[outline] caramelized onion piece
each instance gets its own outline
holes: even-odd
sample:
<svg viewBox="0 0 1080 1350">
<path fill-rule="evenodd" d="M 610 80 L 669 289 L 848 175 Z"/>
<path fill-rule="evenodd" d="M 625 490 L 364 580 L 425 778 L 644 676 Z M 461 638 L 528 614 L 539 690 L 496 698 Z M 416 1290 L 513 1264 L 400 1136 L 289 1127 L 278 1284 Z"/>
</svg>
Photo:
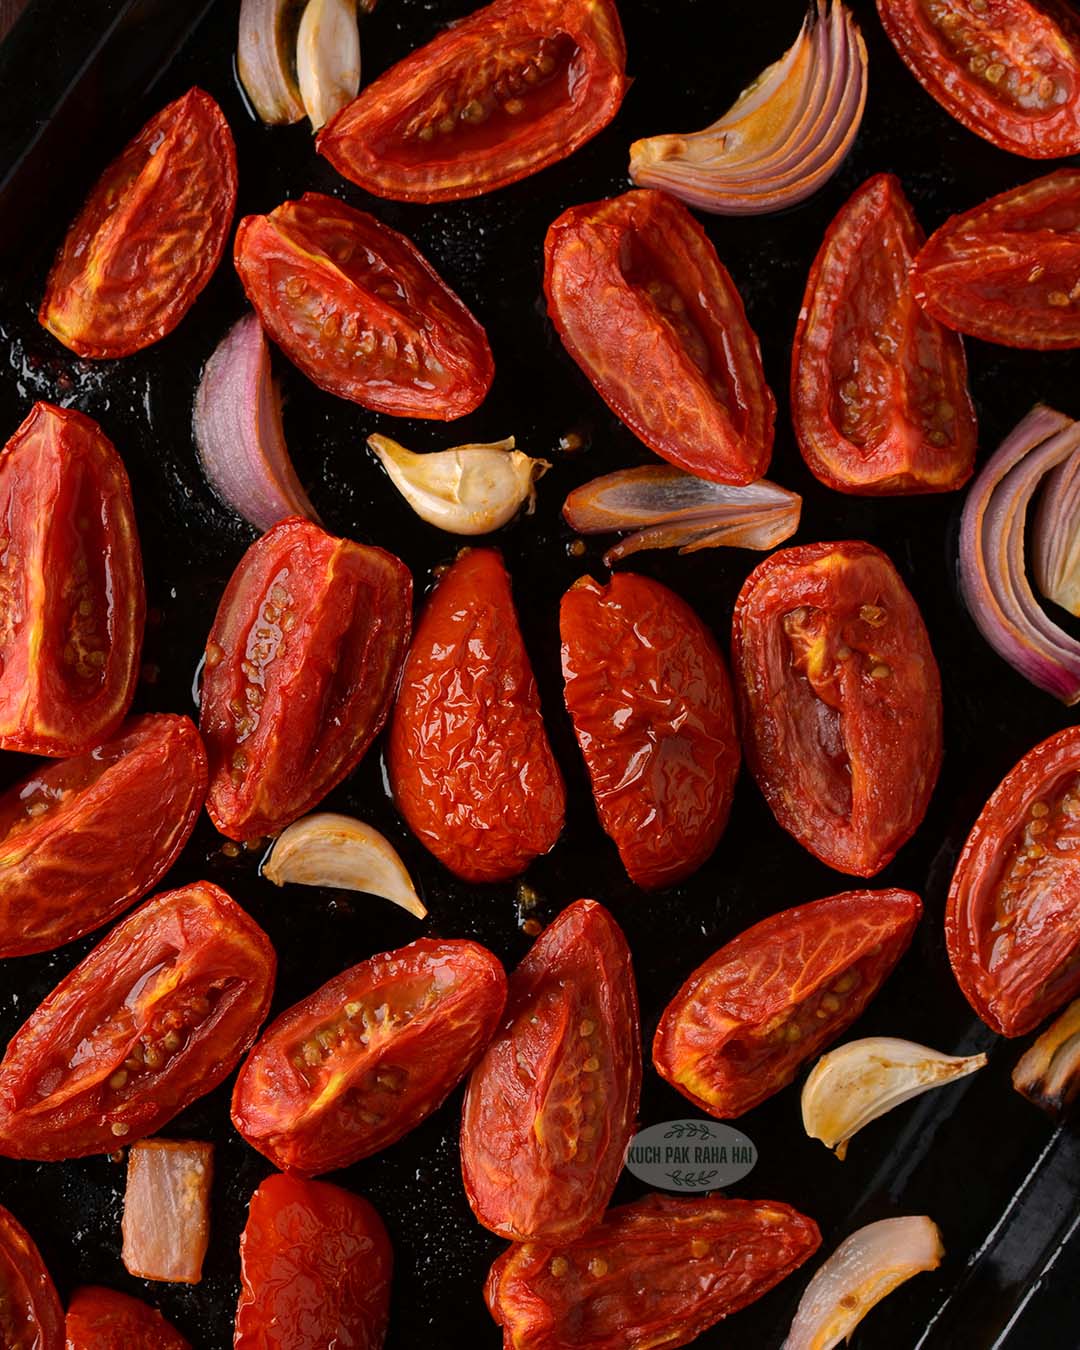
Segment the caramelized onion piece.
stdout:
<svg viewBox="0 0 1080 1350">
<path fill-rule="evenodd" d="M 122 1258 L 128 1272 L 143 1279 L 194 1284 L 201 1280 L 203 1263 L 209 1242 L 210 1196 L 213 1167 L 213 1144 L 199 1142 L 153 1139 L 136 1142 L 129 1152 L 126 1190 L 122 1226 L 123 1241 Z"/>
<path fill-rule="evenodd" d="M 301 19 L 297 41 L 296 62 L 300 95 L 313 129 L 317 131 L 358 94 L 360 79 L 360 50 L 356 0 L 308 0 Z"/>
<path fill-rule="evenodd" d="M 1034 524 L 1032 557 L 1035 580 L 1043 596 L 1080 618 L 1080 448 L 1046 475 Z"/>
<path fill-rule="evenodd" d="M 244 89 L 261 120 L 269 124 L 293 123 L 304 117 L 305 111 L 294 71 L 294 62 L 298 0 L 242 0 L 240 12 L 237 57 L 237 71 Z"/>
<path fill-rule="evenodd" d="M 1055 1118 L 1064 1116 L 1080 1091 L 1080 998 L 1072 1003 L 1029 1048 L 1017 1063 L 1012 1075 L 1013 1086 L 1021 1094 Z"/>
</svg>

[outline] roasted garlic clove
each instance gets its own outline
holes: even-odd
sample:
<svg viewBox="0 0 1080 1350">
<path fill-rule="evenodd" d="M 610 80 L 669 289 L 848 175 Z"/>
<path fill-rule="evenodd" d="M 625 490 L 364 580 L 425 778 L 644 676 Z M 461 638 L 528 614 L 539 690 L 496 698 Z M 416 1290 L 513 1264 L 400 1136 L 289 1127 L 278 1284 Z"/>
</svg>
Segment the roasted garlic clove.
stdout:
<svg viewBox="0 0 1080 1350">
<path fill-rule="evenodd" d="M 300 95 L 313 129 L 317 131 L 358 94 L 360 79 L 360 44 L 355 0 L 308 0 L 299 27 L 296 54 L 296 64 Z"/>
<path fill-rule="evenodd" d="M 239 21 L 237 67 L 240 80 L 260 119 L 267 124 L 293 123 L 301 119 L 305 113 L 294 71 L 297 0 L 242 0 Z"/>
<path fill-rule="evenodd" d="M 1064 1115 L 1080 1091 L 1080 998 L 1071 1004 L 1029 1048 L 1017 1063 L 1012 1075 L 1013 1087 L 1029 1100 L 1056 1118 Z"/>
</svg>

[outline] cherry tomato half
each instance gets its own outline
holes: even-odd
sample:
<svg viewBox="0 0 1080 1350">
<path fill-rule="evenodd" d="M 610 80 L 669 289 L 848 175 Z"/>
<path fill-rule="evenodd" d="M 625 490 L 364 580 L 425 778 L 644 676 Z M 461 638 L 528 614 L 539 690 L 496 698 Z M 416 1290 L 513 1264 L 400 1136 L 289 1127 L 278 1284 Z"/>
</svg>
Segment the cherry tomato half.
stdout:
<svg viewBox="0 0 1080 1350">
<path fill-rule="evenodd" d="M 253 1040 L 268 1010 L 276 967 L 275 953 L 263 930 L 219 888 L 205 881 L 154 897 L 124 920 L 53 990 L 13 1037 L 0 1064 L 0 1156 L 52 1161 L 108 1152 L 158 1130 L 189 1104 L 213 1089 L 230 1073 Z"/>
<path fill-rule="evenodd" d="M 796 331 L 793 353 L 791 400 L 794 427 L 805 462 L 820 481 L 840 491 L 866 495 L 903 494 L 946 491 L 960 487 L 972 475 L 977 437 L 975 415 L 967 385 L 966 364 L 961 338 L 920 309 L 914 298 L 908 272 L 925 238 L 897 178 L 879 173 L 861 186 L 833 221 L 811 269 Z"/>
<path fill-rule="evenodd" d="M 0 1345 L 6 1350 L 64 1350 L 64 1315 L 57 1292 L 33 1240 L 9 1211 L 0 1206 Z"/>
<path fill-rule="evenodd" d="M 120 457 L 97 423 L 80 412 L 38 402 L 0 453 L 0 513 L 4 536 L 0 543 L 0 748 L 54 756 L 76 755 L 108 739 L 118 728 L 132 701 L 138 678 L 145 609 L 143 570 L 129 482 Z"/>
<path fill-rule="evenodd" d="M 638 1201 L 610 1210 L 601 1224 L 569 1245 L 516 1244 L 494 1262 L 484 1293 L 493 1318 L 503 1327 L 505 1350 L 642 1350 L 643 1346 L 672 1350 L 688 1344 L 724 1318 L 756 1300 L 805 1262 L 821 1244 L 816 1223 L 784 1203 L 727 1199 L 718 1195 L 695 1199 L 651 1194 Z M 748 1344 L 735 1338 L 726 1344 Z"/>
<path fill-rule="evenodd" d="M 849 891 L 775 914 L 752 926 L 720 949 L 692 973 L 663 1013 L 653 1044 L 653 1061 L 658 1073 L 689 1100 L 718 1118 L 737 1118 L 791 1082 L 800 1064 L 830 1044 L 859 1017 L 910 943 L 923 909 L 920 899 L 910 891 Z"/>
<path fill-rule="evenodd" d="M 373 217 L 324 194 L 306 193 L 299 201 L 287 201 L 268 214 L 244 217 L 237 230 L 234 257 L 239 277 L 264 329 L 308 378 L 321 388 L 373 410 L 400 416 L 452 421 L 474 410 L 484 399 L 494 376 L 493 358 L 483 327 L 409 240 Z"/>
<path fill-rule="evenodd" d="M 112 1289 L 96 1286 L 85 1286 L 76 1290 L 70 1301 L 66 1318 L 66 1350 L 191 1350 L 190 1344 L 164 1317 L 158 1310 L 141 1300 Z"/>
<path fill-rule="evenodd" d="M 770 462 L 776 403 L 765 381 L 758 341 L 749 325 L 739 293 L 701 226 L 678 200 L 655 190 L 635 190 L 616 198 L 567 209 L 549 228 L 545 244 L 545 290 L 549 314 L 564 345 L 615 414 L 655 453 L 701 478 L 744 485 L 762 476 Z"/>
<path fill-rule="evenodd" d="M 84 358 L 126 357 L 162 339 L 180 323 L 212 276 L 224 252 L 236 204 L 237 176 L 235 147 L 229 127 L 215 100 L 195 87 L 155 115 L 102 175 L 68 232 L 49 276 L 38 319 L 60 342 Z"/>
<path fill-rule="evenodd" d="M 920 612 L 889 559 L 871 544 L 847 540 L 778 550 L 753 570 L 739 594 L 733 622 L 733 667 L 748 765 L 779 824 L 810 852 L 834 869 L 865 878 L 880 872 L 916 830 L 927 808 L 942 761 L 941 681 Z"/>
<path fill-rule="evenodd" d="M 232 1122 L 245 1139 L 280 1168 L 314 1175 L 342 1167 L 390 1146 L 434 1111 L 469 1070 L 493 1034 L 506 1002 L 506 976 L 497 959 L 486 949 L 469 941 L 422 939 L 396 951 L 379 954 L 342 973 L 278 1017 L 259 1040 L 241 1069 L 232 1098 Z"/>
<path fill-rule="evenodd" d="M 411 630 L 412 582 L 407 568 L 390 553 L 331 536 L 310 521 L 292 517 L 275 525 L 248 549 L 224 592 L 208 641 L 202 680 L 200 727 L 209 755 L 210 781 L 207 809 L 216 827 L 228 837 L 243 840 L 277 832 L 317 803 L 358 764 L 386 720 Z"/>
<path fill-rule="evenodd" d="M 446 867 L 468 882 L 493 882 L 520 874 L 535 857 L 551 849 L 563 828 L 565 789 L 544 728 L 536 684 L 518 625 L 508 576 L 497 551 L 477 548 L 463 552 L 438 583 L 423 614 L 405 666 L 389 732 L 388 769 L 395 802 L 416 836 Z"/>
</svg>

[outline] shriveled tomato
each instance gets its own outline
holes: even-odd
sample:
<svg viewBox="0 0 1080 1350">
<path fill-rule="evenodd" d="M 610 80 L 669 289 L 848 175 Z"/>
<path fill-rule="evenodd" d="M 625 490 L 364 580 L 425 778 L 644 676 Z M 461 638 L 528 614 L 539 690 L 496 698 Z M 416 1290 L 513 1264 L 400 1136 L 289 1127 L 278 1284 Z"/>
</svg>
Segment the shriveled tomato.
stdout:
<svg viewBox="0 0 1080 1350">
<path fill-rule="evenodd" d="M 341 174 L 376 195 L 404 201 L 433 202 L 473 197 L 516 181 L 566 157 L 605 127 L 615 116 L 629 83 L 625 75 L 626 51 L 618 15 L 612 0 L 498 0 L 454 25 L 379 77 L 321 131 L 315 144 Z"/>
<path fill-rule="evenodd" d="M 930 95 L 963 126 L 1001 149 L 1032 158 L 1054 158 L 1080 153 L 1080 24 L 1068 0 L 900 0 L 876 0 L 883 26 L 904 62 Z"/>
<path fill-rule="evenodd" d="M 0 1344 L 7 1350 L 64 1350 L 64 1315 L 57 1292 L 33 1240 L 9 1211 L 0 1206 Z"/>
<path fill-rule="evenodd" d="M 189 1342 L 171 1325 L 157 1309 L 138 1299 L 108 1288 L 96 1286 L 85 1286 L 76 1290 L 70 1302 L 66 1318 L 66 1350 L 190 1350 Z"/>
<path fill-rule="evenodd" d="M 534 1243 L 515 1244 L 494 1262 L 484 1294 L 493 1317 L 503 1328 L 505 1350 L 642 1350 L 646 1346 L 671 1350 L 688 1344 L 724 1318 L 756 1300 L 805 1262 L 820 1246 L 820 1233 L 814 1221 L 782 1203 L 728 1199 L 718 1195 L 695 1199 L 651 1194 L 638 1201 L 610 1210 L 602 1223 L 572 1243 L 551 1246 Z"/>
<path fill-rule="evenodd" d="M 287 201 L 268 214 L 244 217 L 237 231 L 234 256 L 240 279 L 264 329 L 309 379 L 325 390 L 381 413 L 450 421 L 476 409 L 486 396 L 494 375 L 493 357 L 483 327 L 409 240 L 373 217 L 324 194 L 306 193 L 299 201 Z"/>
<path fill-rule="evenodd" d="M 1072 348 L 1080 345 L 1080 168 L 1062 169 L 1003 193 L 966 212 L 951 218 L 928 239 L 913 263 L 912 281 L 917 301 L 929 314 L 960 332 L 1006 346 L 1042 350 Z"/>
<path fill-rule="evenodd" d="M 490 882 L 516 876 L 538 855 L 550 849 L 563 829 L 565 788 L 544 729 L 536 684 L 518 625 L 508 576 L 497 551 L 482 549 L 463 552 L 438 583 L 419 624 L 405 667 L 389 733 L 388 766 L 394 801 L 421 842 L 450 870 L 467 881 Z"/>
<path fill-rule="evenodd" d="M 910 266 L 925 239 L 897 177 L 879 173 L 861 186 L 833 221 L 811 269 L 795 335 L 791 395 L 794 427 L 804 459 L 817 478 L 836 490 L 866 495 L 903 494 L 945 491 L 960 487 L 971 476 L 978 434 L 968 386 L 962 340 L 916 305 L 909 278 Z"/>
<path fill-rule="evenodd" d="M 471 1075 L 462 1117 L 461 1156 L 465 1190 L 478 1221 L 509 1239 L 564 1243 L 599 1223 L 614 1190 L 635 1125 L 641 1081 L 641 1051 L 637 1001 L 629 948 L 622 932 L 606 909 L 592 900 L 581 900 L 568 907 L 546 928 L 511 978 L 505 1022 Z"/>
<path fill-rule="evenodd" d="M 137 685 L 145 608 L 142 564 L 129 481 L 120 457 L 97 423 L 80 412 L 38 402 L 0 453 L 0 704 L 0 748 L 54 756 L 79 754 L 109 738 L 118 728 L 131 703 Z"/>
<path fill-rule="evenodd" d="M 791 1082 L 800 1064 L 832 1042 L 857 1019 L 909 945 L 922 912 L 921 900 L 911 892 L 894 889 L 878 891 L 849 891 L 775 914 L 752 926 L 716 952 L 690 975 L 662 1015 L 653 1044 L 653 1061 L 658 1073 L 694 1104 L 722 1119 L 740 1116 Z"/>
<path fill-rule="evenodd" d="M 82 357 L 109 358 L 126 356 L 159 341 L 178 325 L 212 276 L 224 252 L 236 204 L 237 176 L 235 147 L 228 124 L 214 99 L 195 87 L 155 115 L 100 178 L 68 232 L 49 276 L 38 319 L 59 341 Z"/>
<path fill-rule="evenodd" d="M 248 549 L 224 592 L 208 641 L 202 680 L 200 727 L 209 755 L 210 781 L 207 809 L 215 825 L 224 834 L 239 841 L 277 832 L 313 806 L 356 767 L 386 719 L 411 632 L 412 581 L 406 566 L 388 552 L 331 536 L 309 520 L 290 518 L 274 526 Z"/>
<path fill-rule="evenodd" d="M 838 871 L 869 878 L 885 867 L 923 819 L 939 772 L 942 750 L 941 682 L 923 621 L 914 601 L 889 559 L 867 542 L 847 541 L 806 545 L 775 552 L 752 572 L 740 592 L 733 621 L 733 667 L 748 765 L 779 824 L 813 854 Z"/>
<path fill-rule="evenodd" d="M 570 208 L 550 226 L 545 243 L 545 289 L 548 311 L 565 347 L 618 417 L 655 453 L 693 474 L 714 481 L 746 484 L 764 475 L 772 450 L 776 401 L 765 381 L 758 341 L 750 327 L 738 291 L 701 226 L 679 201 L 657 190 L 635 190 L 613 199 Z"/>
<path fill-rule="evenodd" d="M 124 920 L 53 990 L 12 1039 L 0 1064 L 0 1156 L 51 1161 L 102 1153 L 157 1131 L 188 1105 L 226 1078 L 255 1038 L 269 1007 L 276 966 L 274 951 L 263 930 L 216 885 L 200 882 L 153 898 Z"/>
<path fill-rule="evenodd" d="M 507 989 L 505 972 L 490 951 L 469 941 L 421 939 L 403 948 L 377 955 L 342 973 L 281 1015 L 267 1029 L 240 1070 L 232 1100 L 232 1122 L 247 1141 L 281 1168 L 314 1175 L 341 1167 L 388 1147 L 432 1113 L 467 1073 L 491 1037 L 503 1011 Z"/>
<path fill-rule="evenodd" d="M 263 1181 L 253 1195 L 240 1245 L 242 1285 L 236 1320 L 234 1350 L 313 1350 L 317 1347 L 339 1347 L 344 1350 L 381 1350 L 387 1328 L 393 1256 L 389 1238 L 378 1212 L 363 1198 L 335 1185 L 274 1174 Z"/>
</svg>

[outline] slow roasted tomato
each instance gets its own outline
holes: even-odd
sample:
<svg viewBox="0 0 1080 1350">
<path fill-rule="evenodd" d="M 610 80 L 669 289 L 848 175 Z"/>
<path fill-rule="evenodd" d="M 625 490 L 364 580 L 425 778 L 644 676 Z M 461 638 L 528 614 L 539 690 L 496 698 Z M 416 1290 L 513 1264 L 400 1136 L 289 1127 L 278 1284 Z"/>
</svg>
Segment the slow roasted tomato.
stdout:
<svg viewBox="0 0 1080 1350">
<path fill-rule="evenodd" d="M 121 357 L 139 351 L 166 336 L 180 323 L 214 272 L 224 252 L 236 204 L 237 186 L 236 153 L 230 129 L 216 101 L 196 87 L 155 115 L 103 174 L 68 232 L 49 276 L 38 319 L 60 342 L 84 358 Z"/>
<path fill-rule="evenodd" d="M 157 1309 L 138 1299 L 111 1289 L 97 1286 L 84 1286 L 75 1291 L 69 1305 L 66 1318 L 66 1350 L 190 1350 L 189 1342 L 169 1323 Z"/>
<path fill-rule="evenodd" d="M 626 49 L 613 0 L 498 0 L 453 26 L 383 74 L 321 131 L 315 144 L 341 174 L 376 195 L 404 201 L 433 202 L 473 197 L 519 180 L 565 157 L 604 128 L 615 116 L 629 83 L 625 76 Z"/>
<path fill-rule="evenodd" d="M 50 1161 L 108 1152 L 158 1130 L 185 1107 L 224 1080 L 251 1044 L 268 1010 L 276 966 L 274 951 L 263 930 L 218 887 L 203 881 L 153 898 L 116 927 L 50 994 L 13 1037 L 0 1064 L 0 1152 L 2 1156 Z"/>
<path fill-rule="evenodd" d="M 405 667 L 389 733 L 388 768 L 395 801 L 413 832 L 443 864 L 464 880 L 489 883 L 517 875 L 538 855 L 550 850 L 563 828 L 565 789 L 543 726 L 536 684 L 519 629 L 508 576 L 498 553 L 490 549 L 463 552 L 439 582 L 421 619 Z"/>
<path fill-rule="evenodd" d="M 118 453 L 96 422 L 79 412 L 39 401 L 0 453 L 0 718 L 0 748 L 54 756 L 78 754 L 106 740 L 117 730 L 134 696 L 138 675 L 145 607 L 141 557 L 129 482 Z"/>
<path fill-rule="evenodd" d="M 225 590 L 207 644 L 202 681 L 200 728 L 209 754 L 210 782 L 207 809 L 218 830 L 238 841 L 275 833 L 313 806 L 354 769 L 385 722 L 411 631 L 412 582 L 407 568 L 390 553 L 331 536 L 308 520 L 293 517 L 274 526 L 246 552 Z"/>
<path fill-rule="evenodd" d="M 57 1292 L 32 1239 L 10 1212 L 0 1206 L 0 1345 L 6 1350 L 64 1350 L 64 1315 Z"/>
<path fill-rule="evenodd" d="M 561 606 L 562 661 L 566 702 L 590 776 L 601 823 L 618 847 L 623 864 L 634 883 L 645 888 L 672 885 L 694 872 L 711 854 L 728 820 L 740 759 L 731 688 L 725 664 L 712 635 L 691 608 L 669 588 L 643 576 L 620 572 L 603 588 L 590 578 L 582 578 L 564 595 Z"/>
<path fill-rule="evenodd" d="M 981 339 L 1007 346 L 1041 350 L 1072 348 L 1080 345 L 1080 168 L 1062 169 L 1001 194 L 949 220 L 932 235 L 915 259 L 911 278 L 917 301 L 927 312 L 950 327 Z"/>
<path fill-rule="evenodd" d="M 829 229 L 810 273 L 795 335 L 792 374 L 792 416 L 800 448 L 811 471 L 825 484 L 843 492 L 872 495 L 949 491 L 962 485 L 972 474 L 977 438 L 975 415 L 967 385 L 965 356 L 960 338 L 923 311 L 915 302 L 909 276 L 912 261 L 925 239 L 897 178 L 881 173 L 868 180 L 843 207 Z"/>
<path fill-rule="evenodd" d="M 390 1242 L 380 1216 L 366 1200 L 335 1185 L 274 1174 L 263 1181 L 253 1195 L 240 1245 L 242 1285 L 236 1320 L 234 1350 L 313 1350 L 317 1347 L 338 1347 L 342 1350 L 381 1350 L 387 1326 L 393 1258 Z"/>
<path fill-rule="evenodd" d="M 104 925 L 149 892 L 170 868 L 192 832 L 207 791 L 207 761 L 199 735 L 188 717 L 152 714 L 130 720 L 114 738 L 84 755 L 40 767 L 0 797 L 0 958 L 50 950 Z"/>
<path fill-rule="evenodd" d="M 323 389 L 382 413 L 450 421 L 474 410 L 485 398 L 495 373 L 492 355 L 483 327 L 409 240 L 366 213 L 320 193 L 307 193 L 298 201 L 287 201 L 267 215 L 245 216 L 237 230 L 234 258 L 243 286 L 265 330 L 310 380 Z"/>
<path fill-rule="evenodd" d="M 941 682 L 923 621 L 914 601 L 888 558 L 867 542 L 849 541 L 806 545 L 777 551 L 751 572 L 739 595 L 733 623 L 733 670 L 740 707 L 747 762 L 778 823 L 819 859 L 839 871 L 868 878 L 885 867 L 923 819 L 939 772 L 942 750 Z"/>
<path fill-rule="evenodd" d="M 695 1199 L 651 1194 L 636 1202 L 610 1210 L 601 1225 L 567 1245 L 516 1244 L 495 1261 L 484 1293 L 493 1318 L 503 1327 L 505 1350 L 642 1350 L 647 1346 L 671 1350 L 688 1344 L 723 1318 L 755 1301 L 806 1261 L 821 1244 L 816 1223 L 784 1203 L 727 1199 L 717 1195 Z"/>
<path fill-rule="evenodd" d="M 1080 152 L 1080 23 L 1067 0 L 888 0 L 876 0 L 882 23 L 900 56 L 928 93 L 965 127 L 1001 149 L 1032 158 L 1056 158 Z"/>
<path fill-rule="evenodd" d="M 776 402 L 765 381 L 757 338 L 749 326 L 739 293 L 700 225 L 680 202 L 656 190 L 635 190 L 616 198 L 568 209 L 550 226 L 545 243 L 545 289 L 548 311 L 566 348 L 617 416 L 655 453 L 699 477 L 744 485 L 764 475 L 771 455 Z"/>
<path fill-rule="evenodd" d="M 507 989 L 505 974 L 497 959 L 483 947 L 469 941 L 421 939 L 401 949 L 377 955 L 342 973 L 281 1015 L 267 1028 L 241 1069 L 232 1098 L 232 1122 L 247 1141 L 282 1169 L 314 1175 L 341 1167 L 388 1147 L 433 1112 L 471 1067 L 491 1037 L 504 1009 Z"/>
<path fill-rule="evenodd" d="M 922 912 L 921 900 L 911 892 L 900 890 L 846 892 L 775 914 L 748 929 L 716 952 L 690 975 L 662 1016 L 653 1044 L 653 1061 L 658 1073 L 693 1103 L 720 1119 L 740 1116 L 791 1082 L 800 1064 L 832 1042 L 857 1019 L 909 945 Z"/>
</svg>

